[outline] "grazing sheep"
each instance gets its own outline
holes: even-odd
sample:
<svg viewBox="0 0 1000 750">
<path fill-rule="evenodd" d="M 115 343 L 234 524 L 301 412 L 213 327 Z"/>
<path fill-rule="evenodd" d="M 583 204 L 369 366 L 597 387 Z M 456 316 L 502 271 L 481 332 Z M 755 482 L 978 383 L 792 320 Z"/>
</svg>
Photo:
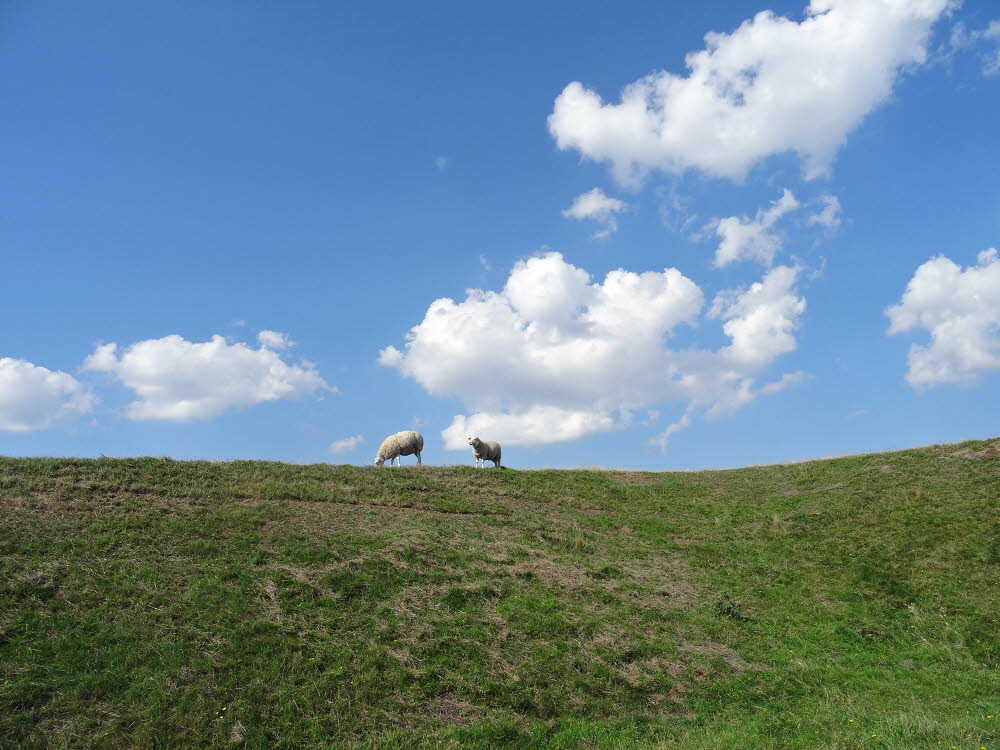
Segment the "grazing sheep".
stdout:
<svg viewBox="0 0 1000 750">
<path fill-rule="evenodd" d="M 421 455 L 424 444 L 424 439 L 420 433 L 413 431 L 402 431 L 389 436 L 382 442 L 374 461 L 375 465 L 382 466 L 387 459 L 392 467 L 393 458 L 397 461 L 397 466 L 402 464 L 399 456 L 416 454 L 418 466 L 422 464 Z"/>
<path fill-rule="evenodd" d="M 485 461 L 490 459 L 494 464 L 494 468 L 499 468 L 501 459 L 501 447 L 499 443 L 492 441 L 483 441 L 476 437 L 468 438 L 469 445 L 472 446 L 477 468 L 481 468 L 485 466 Z"/>
</svg>

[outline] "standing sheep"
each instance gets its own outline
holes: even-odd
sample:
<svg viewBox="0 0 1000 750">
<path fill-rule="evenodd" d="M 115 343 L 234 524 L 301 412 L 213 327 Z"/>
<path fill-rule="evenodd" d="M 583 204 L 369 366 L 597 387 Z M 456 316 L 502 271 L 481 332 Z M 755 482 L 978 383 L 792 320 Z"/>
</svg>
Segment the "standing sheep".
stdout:
<svg viewBox="0 0 1000 750">
<path fill-rule="evenodd" d="M 374 465 L 381 466 L 388 460 L 391 466 L 394 458 L 398 466 L 402 464 L 399 456 L 416 454 L 418 466 L 422 464 L 421 455 L 424 444 L 424 439 L 420 433 L 413 431 L 402 431 L 389 436 L 382 443 L 374 460 Z"/>
<path fill-rule="evenodd" d="M 469 445 L 472 446 L 477 468 L 484 468 L 486 459 L 494 462 L 494 468 L 499 468 L 501 459 L 501 448 L 500 444 L 494 441 L 483 441 L 478 437 L 473 437 L 468 439 Z"/>
</svg>

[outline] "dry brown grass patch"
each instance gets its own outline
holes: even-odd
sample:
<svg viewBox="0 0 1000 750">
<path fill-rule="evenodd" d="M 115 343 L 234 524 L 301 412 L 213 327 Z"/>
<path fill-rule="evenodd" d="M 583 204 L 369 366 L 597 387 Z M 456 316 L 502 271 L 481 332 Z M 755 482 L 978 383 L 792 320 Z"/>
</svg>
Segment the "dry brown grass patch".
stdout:
<svg viewBox="0 0 1000 750">
<path fill-rule="evenodd" d="M 699 543 L 699 540 L 683 536 L 675 535 L 671 537 L 672 541 L 677 544 L 683 546 L 688 545 L 695 544 Z"/>
<path fill-rule="evenodd" d="M 969 449 L 961 449 L 950 454 L 952 456 L 971 459 L 990 457 L 996 457 L 1000 456 L 1000 441 L 996 441 L 977 451 Z"/>
<path fill-rule="evenodd" d="M 447 694 L 434 698 L 427 707 L 428 713 L 437 723 L 468 725 L 481 714 L 479 708 L 465 700 L 453 694 Z"/>
<path fill-rule="evenodd" d="M 240 721 L 236 721 L 231 727 L 229 735 L 229 740 L 230 744 L 238 744 L 244 741 L 246 734 L 246 728 Z"/>
<path fill-rule="evenodd" d="M 527 561 L 514 564 L 508 569 L 509 573 L 517 577 L 536 577 L 544 583 L 553 584 L 563 588 L 581 588 L 587 586 L 590 582 L 586 572 L 582 569 L 556 562 L 546 558 L 540 558 L 535 560 Z"/>
<path fill-rule="evenodd" d="M 653 484 L 658 481 L 658 477 L 654 474 L 646 472 L 614 472 L 609 474 L 609 477 L 615 481 L 625 484 L 632 485 L 642 485 Z"/>
<path fill-rule="evenodd" d="M 738 672 L 742 671 L 768 669 L 767 665 L 746 661 L 730 646 L 717 642 L 711 639 L 705 639 L 698 643 L 683 641 L 678 645 L 678 651 L 685 653 L 693 653 L 720 658 L 729 666 Z"/>
</svg>

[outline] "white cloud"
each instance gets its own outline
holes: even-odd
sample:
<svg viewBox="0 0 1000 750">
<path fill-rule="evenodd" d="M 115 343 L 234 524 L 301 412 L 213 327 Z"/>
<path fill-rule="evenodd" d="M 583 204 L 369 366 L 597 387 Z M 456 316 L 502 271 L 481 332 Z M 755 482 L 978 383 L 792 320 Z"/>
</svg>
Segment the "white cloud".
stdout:
<svg viewBox="0 0 1000 750">
<path fill-rule="evenodd" d="M 547 124 L 560 149 L 575 149 L 589 159 L 610 162 L 615 178 L 625 184 L 638 182 L 651 168 L 678 174 L 692 168 L 710 175 L 740 180 L 755 163 L 772 155 L 793 151 L 804 160 L 807 178 L 823 173 L 848 135 L 865 116 L 889 96 L 899 71 L 907 65 L 924 63 L 929 30 L 946 9 L 950 0 L 811 0 L 800 23 L 763 10 L 730 33 L 707 33 L 705 49 L 686 55 L 687 77 L 659 70 L 626 86 L 618 103 L 603 103 L 599 94 L 572 81 L 557 98 Z"/>
<path fill-rule="evenodd" d="M 797 330 L 800 318 L 807 304 L 803 298 L 796 297 L 793 288 L 800 269 L 787 266 L 778 266 L 769 272 L 762 281 L 752 284 L 747 290 L 730 290 L 717 295 L 707 317 L 725 321 L 722 328 L 732 342 L 720 350 L 720 355 L 742 367 L 760 368 L 781 355 L 794 350 L 796 345 L 793 333 Z"/>
<path fill-rule="evenodd" d="M 988 27 L 981 32 L 981 38 L 993 43 L 993 49 L 984 52 L 982 57 L 984 74 L 988 75 L 992 75 L 1000 73 L 1000 20 L 995 20 L 990 23 Z"/>
<path fill-rule="evenodd" d="M 671 437 L 685 429 L 690 423 L 692 410 L 688 409 L 676 423 L 672 423 L 662 432 L 652 438 L 648 443 L 665 453 L 668 447 Z"/>
<path fill-rule="evenodd" d="M 782 238 L 771 229 L 777 221 L 786 214 L 799 208 L 799 202 L 789 190 L 785 189 L 781 197 L 772 203 L 771 207 L 765 211 L 759 210 L 754 218 L 732 216 L 714 222 L 715 233 L 721 240 L 716 252 L 714 262 L 715 267 L 720 268 L 739 260 L 754 260 L 768 267 L 772 264 L 775 256 L 782 246 Z"/>
<path fill-rule="evenodd" d="M 656 195 L 659 202 L 658 211 L 661 221 L 668 230 L 676 233 L 683 234 L 698 220 L 698 215 L 690 210 L 689 200 L 682 196 L 679 192 L 675 181 L 671 181 L 668 189 L 661 185 L 656 188 Z"/>
<path fill-rule="evenodd" d="M 469 416 L 457 415 L 449 426 L 442 433 L 446 448 L 450 450 L 462 450 L 468 447 L 467 438 L 473 436 L 488 435 L 489 439 L 508 444 L 544 444 L 576 440 L 595 432 L 617 429 L 625 426 L 625 422 L 608 412 L 595 412 L 536 405 L 519 414 L 477 412 Z"/>
<path fill-rule="evenodd" d="M 328 450 L 330 454 L 335 454 L 350 452 L 365 441 L 361 434 L 336 440 L 330 444 Z"/>
<path fill-rule="evenodd" d="M 1000 20 L 995 20 L 982 29 L 970 32 L 963 23 L 959 22 L 953 26 L 949 42 L 950 48 L 945 56 L 949 61 L 957 51 L 971 48 L 978 49 L 984 75 L 992 75 L 1000 73 Z"/>
<path fill-rule="evenodd" d="M 785 374 L 777 381 L 764 385 L 760 390 L 760 395 L 771 395 L 800 384 L 812 378 L 812 375 L 803 371 L 792 372 Z"/>
<path fill-rule="evenodd" d="M 976 265 L 964 269 L 943 255 L 928 260 L 917 269 L 909 283 L 899 304 L 887 308 L 886 313 L 890 320 L 889 334 L 902 333 L 922 327 L 930 334 L 930 345 L 912 344 L 909 351 L 906 379 L 916 389 L 921 391 L 943 383 L 974 384 L 982 374 L 1000 370 L 1000 261 L 994 248 L 979 253 Z"/>
<path fill-rule="evenodd" d="M 51 427 L 73 417 L 89 412 L 97 401 L 87 388 L 73 377 L 65 372 L 53 371 L 20 359 L 5 357 L 0 359 L 0 431 L 25 432 Z"/>
<path fill-rule="evenodd" d="M 295 342 L 289 340 L 286 334 L 279 332 L 268 330 L 261 330 L 257 336 L 258 342 L 264 347 L 274 350 L 280 350 L 294 346 Z"/>
<path fill-rule="evenodd" d="M 190 342 L 178 335 L 169 335 L 162 338 L 139 341 L 118 354 L 118 345 L 114 343 L 99 345 L 84 363 L 84 369 L 110 373 L 139 396 L 128 408 L 128 416 L 135 420 L 157 420 L 183 422 L 209 418 L 230 408 L 244 407 L 275 400 L 300 397 L 328 387 L 311 363 L 286 364 L 275 351 L 264 346 L 254 349 L 243 343 L 228 344 L 222 336 L 213 336 L 210 341 L 200 343 Z"/>
<path fill-rule="evenodd" d="M 618 229 L 615 214 L 626 210 L 627 206 L 623 201 L 606 196 L 601 189 L 596 187 L 591 190 L 576 197 L 570 207 L 561 213 L 565 217 L 580 220 L 592 220 L 603 225 L 603 229 L 594 234 L 594 238 L 608 237 Z"/>
<path fill-rule="evenodd" d="M 636 273 L 620 269 L 609 272 L 600 283 L 553 251 L 516 264 L 501 292 L 470 288 L 464 301 L 441 298 L 430 304 L 423 321 L 410 330 L 403 350 L 390 346 L 380 351 L 379 362 L 420 383 L 432 395 L 460 398 L 467 410 L 442 432 L 447 449 L 466 449 L 464 438 L 473 432 L 511 444 L 544 444 L 578 439 L 589 434 L 628 426 L 632 410 L 649 408 L 666 401 L 685 401 L 690 409 L 706 408 L 712 417 L 731 412 L 756 397 L 755 379 L 776 357 L 795 348 L 792 334 L 806 305 L 793 291 L 798 269 L 781 266 L 770 271 L 762 281 L 745 290 L 731 290 L 718 296 L 709 316 L 720 321 L 731 343 L 717 351 L 695 348 L 671 349 L 667 344 L 678 327 L 697 324 L 704 305 L 703 291 L 676 269 Z"/>
<path fill-rule="evenodd" d="M 833 230 L 839 228 L 842 220 L 841 215 L 842 209 L 839 199 L 833 195 L 824 195 L 821 199 L 824 204 L 824 208 L 818 212 L 810 216 L 806 222 L 809 225 L 818 225 Z"/>
</svg>

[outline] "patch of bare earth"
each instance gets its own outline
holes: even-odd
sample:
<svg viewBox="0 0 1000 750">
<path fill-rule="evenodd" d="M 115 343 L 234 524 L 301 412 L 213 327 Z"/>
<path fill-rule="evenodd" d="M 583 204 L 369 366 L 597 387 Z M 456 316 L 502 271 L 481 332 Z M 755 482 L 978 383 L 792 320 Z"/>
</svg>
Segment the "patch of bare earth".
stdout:
<svg viewBox="0 0 1000 750">
<path fill-rule="evenodd" d="M 236 721 L 232 726 L 230 730 L 229 739 L 230 744 L 239 744 L 246 738 L 246 729 L 240 721 Z"/>
</svg>

